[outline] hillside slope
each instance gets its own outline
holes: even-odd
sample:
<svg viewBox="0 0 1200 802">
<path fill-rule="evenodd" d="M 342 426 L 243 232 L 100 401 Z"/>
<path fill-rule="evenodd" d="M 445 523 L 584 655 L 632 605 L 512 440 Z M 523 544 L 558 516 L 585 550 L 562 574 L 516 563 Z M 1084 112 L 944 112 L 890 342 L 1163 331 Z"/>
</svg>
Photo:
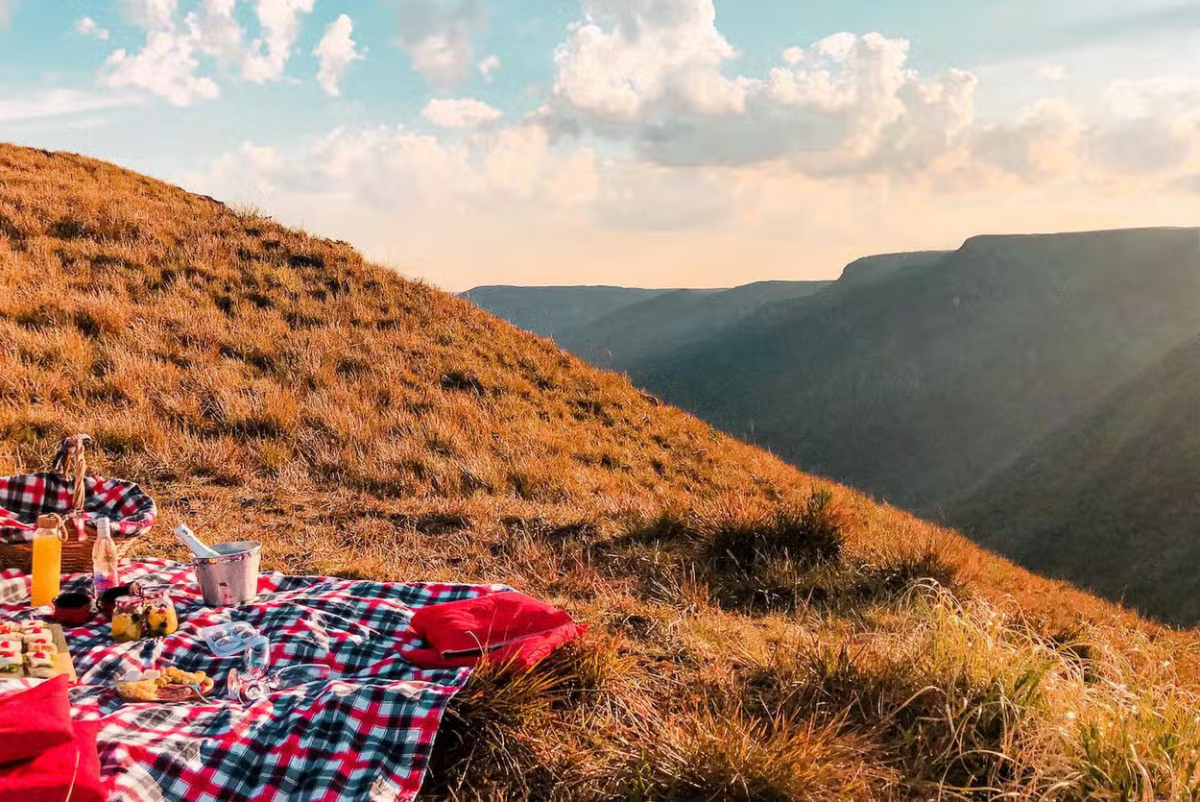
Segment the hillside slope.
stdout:
<svg viewBox="0 0 1200 802">
<path fill-rule="evenodd" d="M 1200 580 L 1194 567 L 1200 564 L 1200 359 L 1200 339 L 1192 339 L 1104 400 L 1097 408 L 1036 446 L 1029 455 L 948 509 L 949 515 L 984 543 L 1039 569 L 1086 585 L 1110 597 L 1131 599 L 1145 612 L 1177 622 L 1192 624 L 1200 620 Z"/>
<path fill-rule="evenodd" d="M 587 325 L 627 306 L 648 300 L 671 291 L 600 286 L 519 287 L 501 285 L 497 286 L 480 286 L 463 293 L 464 297 L 486 310 L 512 323 L 518 327 L 543 336 L 554 337 L 569 329 Z"/>
<path fill-rule="evenodd" d="M 390 579 L 504 582 L 563 606 L 593 626 L 587 638 L 526 677 L 481 670 L 455 700 L 424 790 L 430 798 L 574 800 L 890 800 L 944 798 L 1181 798 L 1197 793 L 1194 637 L 1163 630 L 1061 583 L 1039 579 L 945 531 L 842 487 L 818 481 L 724 435 L 465 302 L 366 263 L 347 245 L 311 237 L 104 163 L 72 155 L 0 146 L 0 472 L 41 469 L 63 432 L 89 431 L 100 446 L 93 468 L 140 481 L 161 503 L 161 525 L 138 552 L 183 557 L 168 532 L 181 519 L 210 539 L 260 538 L 266 568 Z"/>
<path fill-rule="evenodd" d="M 598 366 L 633 372 L 643 363 L 670 359 L 672 355 L 709 337 L 718 337 L 731 326 L 767 304 L 784 301 L 813 294 L 830 283 L 822 281 L 770 281 L 751 284 L 727 290 L 679 290 L 625 307 L 585 325 L 567 328 L 554 338 L 560 346 Z"/>
</svg>

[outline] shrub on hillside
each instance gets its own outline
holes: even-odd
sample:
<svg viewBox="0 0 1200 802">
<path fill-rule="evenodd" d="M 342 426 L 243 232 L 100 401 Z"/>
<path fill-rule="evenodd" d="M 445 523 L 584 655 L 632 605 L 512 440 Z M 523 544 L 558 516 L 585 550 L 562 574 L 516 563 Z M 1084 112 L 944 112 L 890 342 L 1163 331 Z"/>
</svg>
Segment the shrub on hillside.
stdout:
<svg viewBox="0 0 1200 802">
<path fill-rule="evenodd" d="M 784 558 L 803 566 L 837 563 L 841 558 L 846 536 L 847 516 L 829 489 L 819 488 L 813 490 L 804 506 L 781 504 L 764 509 L 756 506 L 730 509 L 706 524 L 710 532 L 709 551 L 716 562 L 749 571 L 773 558 Z"/>
</svg>

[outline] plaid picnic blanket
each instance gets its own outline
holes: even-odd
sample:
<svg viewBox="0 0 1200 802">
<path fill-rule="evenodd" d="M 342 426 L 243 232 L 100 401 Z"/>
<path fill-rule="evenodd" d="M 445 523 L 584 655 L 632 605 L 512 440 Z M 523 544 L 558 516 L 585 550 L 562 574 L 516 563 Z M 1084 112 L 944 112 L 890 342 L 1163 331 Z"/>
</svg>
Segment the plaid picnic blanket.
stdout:
<svg viewBox="0 0 1200 802">
<path fill-rule="evenodd" d="M 180 619 L 180 631 L 166 638 L 114 645 L 105 622 L 65 630 L 80 682 L 70 693 L 77 718 L 104 722 L 99 738 L 103 773 L 112 782 L 114 802 L 234 802 L 366 800 L 411 800 L 418 792 L 445 706 L 470 676 L 468 669 L 423 671 L 401 659 L 399 651 L 417 641 L 407 630 L 413 611 L 424 606 L 506 590 L 503 586 L 381 583 L 267 573 L 260 576 L 260 599 L 251 605 L 218 609 L 204 607 L 190 566 L 150 560 L 124 569 L 123 579 L 170 583 Z M 224 621 L 248 621 L 270 639 L 272 671 L 287 665 L 321 663 L 332 667 L 332 679 L 275 692 L 249 706 L 222 698 L 229 668 L 240 668 L 241 658 L 215 659 L 197 630 Z M 113 693 L 113 683 L 127 673 L 171 664 L 187 671 L 204 670 L 217 681 L 211 704 L 123 704 Z M 0 575 L 0 618 L 30 620 L 27 578 L 3 571 Z M 64 579 L 64 590 L 90 590 L 90 577 L 79 575 Z"/>
</svg>

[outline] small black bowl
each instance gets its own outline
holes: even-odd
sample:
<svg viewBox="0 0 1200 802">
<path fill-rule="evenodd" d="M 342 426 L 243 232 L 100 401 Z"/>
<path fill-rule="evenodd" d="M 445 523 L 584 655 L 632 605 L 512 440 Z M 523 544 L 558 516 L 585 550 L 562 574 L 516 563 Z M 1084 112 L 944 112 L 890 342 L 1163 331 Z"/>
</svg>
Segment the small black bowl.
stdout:
<svg viewBox="0 0 1200 802">
<path fill-rule="evenodd" d="M 100 597 L 98 602 L 101 612 L 107 619 L 111 620 L 113 615 L 116 601 L 123 596 L 130 595 L 132 588 L 132 584 L 127 584 L 114 587 L 104 592 Z"/>
<path fill-rule="evenodd" d="M 75 626 L 80 626 L 87 623 L 92 618 L 92 606 L 91 599 L 88 595 L 81 593 L 63 593 L 53 600 L 54 610 L 53 619 L 59 623 Z"/>
</svg>

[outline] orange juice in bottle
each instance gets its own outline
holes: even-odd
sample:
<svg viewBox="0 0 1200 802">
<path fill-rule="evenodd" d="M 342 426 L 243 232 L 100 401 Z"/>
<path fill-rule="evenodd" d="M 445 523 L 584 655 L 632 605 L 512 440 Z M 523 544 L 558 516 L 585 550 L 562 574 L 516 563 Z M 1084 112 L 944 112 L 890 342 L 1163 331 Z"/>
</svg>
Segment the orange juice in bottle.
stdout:
<svg viewBox="0 0 1200 802">
<path fill-rule="evenodd" d="M 62 546 L 61 531 L 62 519 L 57 515 L 46 515 L 38 518 L 38 528 L 33 540 L 33 563 L 31 597 L 32 607 L 39 607 L 51 604 L 59 594 L 61 587 Z"/>
</svg>

